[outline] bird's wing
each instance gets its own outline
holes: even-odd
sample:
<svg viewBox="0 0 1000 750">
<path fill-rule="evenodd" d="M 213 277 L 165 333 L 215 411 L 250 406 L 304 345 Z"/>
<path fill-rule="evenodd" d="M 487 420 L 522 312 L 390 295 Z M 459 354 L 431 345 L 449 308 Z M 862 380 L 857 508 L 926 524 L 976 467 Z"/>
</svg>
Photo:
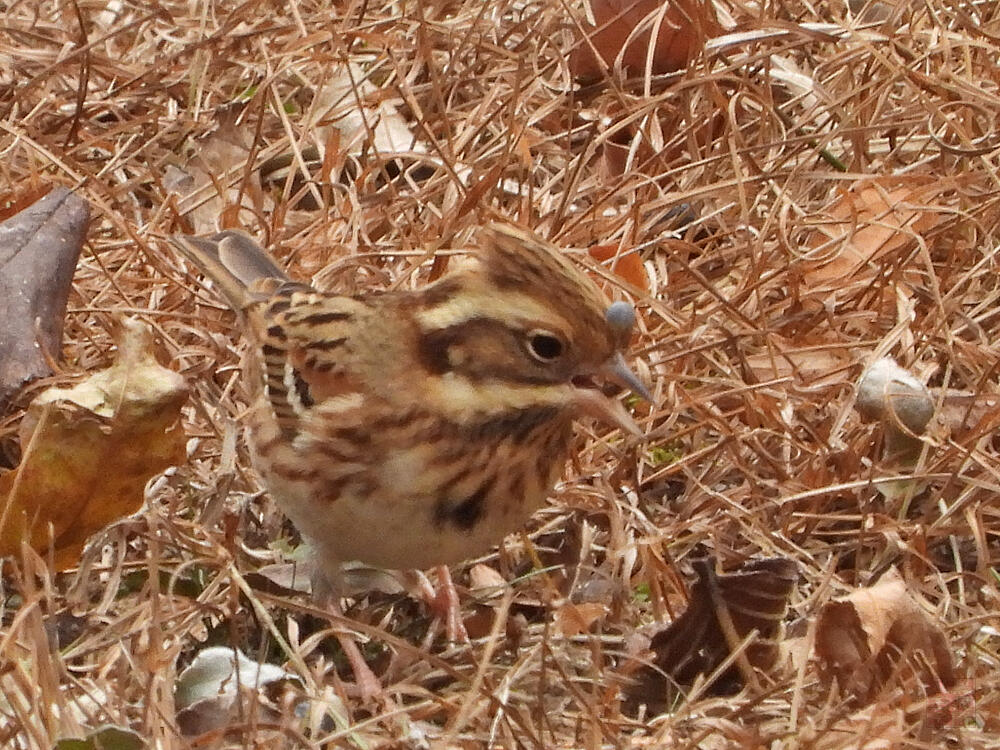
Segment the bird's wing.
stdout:
<svg viewBox="0 0 1000 750">
<path fill-rule="evenodd" d="M 288 283 L 300 288 L 309 288 L 294 283 L 269 253 L 247 234 L 237 230 L 227 230 L 208 237 L 181 235 L 170 236 L 170 241 L 178 251 L 191 261 L 208 277 L 214 282 L 230 306 L 241 312 L 252 302 Z"/>
</svg>

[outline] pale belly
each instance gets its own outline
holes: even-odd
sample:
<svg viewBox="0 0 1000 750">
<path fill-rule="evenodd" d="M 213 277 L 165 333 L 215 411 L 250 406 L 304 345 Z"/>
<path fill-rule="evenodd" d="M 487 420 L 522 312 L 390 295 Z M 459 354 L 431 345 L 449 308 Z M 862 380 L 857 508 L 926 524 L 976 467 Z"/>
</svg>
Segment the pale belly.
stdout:
<svg viewBox="0 0 1000 750">
<path fill-rule="evenodd" d="M 358 561 L 366 565 L 393 569 L 424 568 L 461 562 L 485 554 L 507 534 L 522 528 L 534 511 L 543 504 L 564 467 L 571 441 L 571 423 L 542 413 L 520 431 L 501 424 L 505 433 L 485 442 L 482 432 L 467 441 L 464 435 L 449 436 L 447 441 L 421 437 L 422 422 L 414 419 L 411 430 L 375 431 L 363 451 L 356 447 L 351 460 L 332 460 L 321 434 L 271 449 L 270 462 L 258 461 L 258 468 L 274 500 L 315 548 L 328 573 L 340 562 Z M 297 480 L 297 472 L 281 472 L 273 467 L 284 465 L 301 468 L 309 475 Z M 330 431 L 335 441 L 343 429 L 338 422 Z"/>
<path fill-rule="evenodd" d="M 537 502 L 527 502 L 529 498 L 522 498 L 514 511 L 502 516 L 491 514 L 485 516 L 471 528 L 465 529 L 436 520 L 430 508 L 434 504 L 424 499 L 413 499 L 393 504 L 391 508 L 370 498 L 361 503 L 350 498 L 340 498 L 329 505 L 307 501 L 285 508 L 289 516 L 299 530 L 317 549 L 324 558 L 333 558 L 338 561 L 357 561 L 376 567 L 396 569 L 416 568 L 423 569 L 438 565 L 458 563 L 484 554 L 507 534 L 523 527 L 532 513 L 545 500 L 543 495 Z"/>
<path fill-rule="evenodd" d="M 264 477 L 273 497 L 303 536 L 315 546 L 325 566 L 353 560 L 375 567 L 395 569 L 423 569 L 444 564 L 454 564 L 485 554 L 508 534 L 522 528 L 533 513 L 544 503 L 565 462 L 561 452 L 542 461 L 534 454 L 529 465 L 513 467 L 503 459 L 489 474 L 495 481 L 484 483 L 481 476 L 451 487 L 445 498 L 429 489 L 436 484 L 424 471 L 390 478 L 378 491 L 363 497 L 347 489 L 335 497 L 317 497 L 309 485 L 289 482 L 274 476 Z M 539 463 L 548 466 L 545 475 L 538 472 Z"/>
</svg>

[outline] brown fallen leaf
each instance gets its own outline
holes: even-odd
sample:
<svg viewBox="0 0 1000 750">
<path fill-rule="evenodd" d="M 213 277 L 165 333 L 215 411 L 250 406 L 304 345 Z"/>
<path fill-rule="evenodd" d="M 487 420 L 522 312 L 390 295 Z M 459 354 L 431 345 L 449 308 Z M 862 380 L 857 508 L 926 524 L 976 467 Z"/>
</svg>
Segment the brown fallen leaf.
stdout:
<svg viewBox="0 0 1000 750">
<path fill-rule="evenodd" d="M 473 565 L 469 572 L 469 588 L 471 592 L 482 595 L 495 595 L 507 588 L 509 584 L 505 578 L 497 571 L 493 568 L 482 563 L 478 563 Z"/>
<path fill-rule="evenodd" d="M 588 251 L 591 257 L 602 263 L 611 261 L 610 268 L 618 276 L 636 288 L 649 292 L 650 286 L 650 280 L 641 258 L 637 252 L 626 249 L 621 249 L 617 243 L 592 245 Z"/>
<path fill-rule="evenodd" d="M 792 377 L 813 387 L 823 384 L 834 384 L 844 381 L 844 372 L 855 363 L 850 347 L 832 337 L 827 342 L 820 337 L 807 337 L 788 338 L 772 332 L 768 338 L 769 348 L 761 353 L 746 355 L 746 362 L 759 381 Z"/>
<path fill-rule="evenodd" d="M 1000 394 L 965 391 L 954 389 L 937 389 L 932 391 L 935 398 L 941 400 L 941 408 L 937 416 L 939 422 L 944 425 L 951 431 L 953 439 L 960 442 L 967 434 L 984 435 L 997 431 L 1000 427 Z"/>
<path fill-rule="evenodd" d="M 753 633 L 754 639 L 739 652 L 733 667 L 714 677 L 713 690 L 716 694 L 732 692 L 740 683 L 755 683 L 754 670 L 771 671 L 780 661 L 779 643 L 789 598 L 798 580 L 798 565 L 790 559 L 778 558 L 750 561 L 734 573 L 716 574 L 711 558 L 695 561 L 695 569 L 698 579 L 692 587 L 689 607 L 682 615 L 652 638 L 649 647 L 651 654 L 632 676 L 633 685 L 628 689 L 628 703 L 635 707 L 643 703 L 652 711 L 658 711 L 666 706 L 679 687 L 690 684 L 700 675 L 710 676 Z"/>
<path fill-rule="evenodd" d="M 849 278 L 868 277 L 864 270 L 872 263 L 913 241 L 914 236 L 928 231 L 941 223 L 949 216 L 948 212 L 934 209 L 937 199 L 956 187 L 951 182 L 922 176 L 904 178 L 877 178 L 860 181 L 843 194 L 827 210 L 822 224 L 816 225 L 804 240 L 804 245 L 810 249 L 804 279 L 812 287 L 824 287 Z"/>
<path fill-rule="evenodd" d="M 430 166 L 437 159 L 429 154 L 430 149 L 395 105 L 392 96 L 387 96 L 361 66 L 350 61 L 328 68 L 325 82 L 317 92 L 301 129 L 313 138 L 314 144 L 303 146 L 298 153 L 284 153 L 265 161 L 259 169 L 263 185 L 283 190 L 291 172 L 291 194 L 303 196 L 296 205 L 299 209 L 312 210 L 319 208 L 317 185 L 312 186 L 313 194 L 306 192 L 310 181 L 351 183 L 369 178 L 377 180 L 408 171 L 414 179 L 433 172 Z"/>
<path fill-rule="evenodd" d="M 152 353 L 152 332 L 146 324 L 134 319 L 122 319 L 117 333 L 118 357 L 113 365 L 69 389 L 52 388 L 42 393 L 31 403 L 21 425 L 22 460 L 18 467 L 0 476 L 0 556 L 17 554 L 23 541 L 45 555 L 51 554 L 57 571 L 73 566 L 90 535 L 115 520 L 134 513 L 141 506 L 146 481 L 168 467 L 182 463 L 185 457 L 185 438 L 180 421 L 180 410 L 188 396 L 182 376 L 158 365 Z"/>
<path fill-rule="evenodd" d="M 7 400 L 27 381 L 52 374 L 50 362 L 61 355 L 63 322 L 70 287 L 89 219 L 89 205 L 65 187 L 56 187 L 43 197 L 0 224 L 0 372 L 0 412 L 5 408 Z"/>
<path fill-rule="evenodd" d="M 240 107 L 219 107 L 214 113 L 215 127 L 207 134 L 192 142 L 188 156 L 181 164 L 166 164 L 163 179 L 164 187 L 178 195 L 177 206 L 192 234 L 210 233 L 221 229 L 241 226 L 240 216 L 244 211 L 258 215 L 268 208 L 266 197 L 254 180 L 245 180 L 245 166 L 251 151 L 245 130 L 239 123 Z"/>
<path fill-rule="evenodd" d="M 290 689 L 301 685 L 301 678 L 276 665 L 252 660 L 241 651 L 230 647 L 211 646 L 198 651 L 191 663 L 178 675 L 175 696 L 177 724 L 184 736 L 195 736 L 218 730 L 243 719 L 250 705 L 261 721 L 278 722 L 289 707 L 283 699 L 297 700 L 298 692 Z M 343 713 L 343 706 L 336 709 Z"/>
<path fill-rule="evenodd" d="M 699 0 L 589 0 L 595 26 L 585 32 L 587 37 L 579 41 L 569 60 L 569 71 L 577 78 L 586 80 L 601 77 L 604 67 L 614 68 L 619 57 L 622 69 L 633 75 L 641 75 L 647 68 L 647 58 L 650 57 L 651 74 L 664 74 L 684 68 L 702 49 L 707 38 L 719 33 L 721 28 L 712 4 Z M 649 42 L 655 28 L 656 39 L 651 51 Z"/>
<path fill-rule="evenodd" d="M 609 608 L 606 604 L 599 602 L 584 602 L 577 604 L 570 602 L 566 602 L 557 608 L 554 614 L 554 624 L 559 633 L 565 637 L 572 637 L 589 631 L 594 624 L 608 614 Z"/>
<path fill-rule="evenodd" d="M 6 221 L 46 196 L 52 189 L 51 184 L 39 184 L 24 190 L 11 191 L 0 196 L 0 221 Z"/>
<path fill-rule="evenodd" d="M 945 636 L 934 621 L 912 596 L 897 571 L 893 570 L 874 586 L 857 590 L 845 598 L 827 603 L 820 612 L 816 628 L 815 653 L 819 660 L 821 673 L 829 680 L 833 680 L 859 705 L 870 703 L 883 691 L 899 685 L 912 692 L 914 684 L 921 685 L 929 696 L 955 685 L 956 680 L 951 651 Z"/>
</svg>

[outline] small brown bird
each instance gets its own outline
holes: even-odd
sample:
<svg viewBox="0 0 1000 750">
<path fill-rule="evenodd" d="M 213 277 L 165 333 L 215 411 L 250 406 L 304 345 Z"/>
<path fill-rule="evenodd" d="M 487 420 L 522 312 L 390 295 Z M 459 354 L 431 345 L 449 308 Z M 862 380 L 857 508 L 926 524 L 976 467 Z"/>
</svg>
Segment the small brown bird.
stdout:
<svg viewBox="0 0 1000 750">
<path fill-rule="evenodd" d="M 172 237 L 174 245 L 212 279 L 245 323 L 261 371 L 254 375 L 259 397 L 249 417 L 256 467 L 277 503 L 314 547 L 329 581 L 337 582 L 341 562 L 353 560 L 384 568 L 422 568 L 452 564 L 481 554 L 524 523 L 544 501 L 561 474 L 571 451 L 573 419 L 592 416 L 637 435 L 640 431 L 618 401 L 605 396 L 594 382 L 608 379 L 648 399 L 650 395 L 622 358 L 636 317 L 630 304 L 608 302 L 597 286 L 554 247 L 528 231 L 495 222 L 479 232 L 479 250 L 453 272 L 417 291 L 375 292 L 352 296 L 324 293 L 294 281 L 246 234 L 229 230 L 207 238 Z"/>
</svg>

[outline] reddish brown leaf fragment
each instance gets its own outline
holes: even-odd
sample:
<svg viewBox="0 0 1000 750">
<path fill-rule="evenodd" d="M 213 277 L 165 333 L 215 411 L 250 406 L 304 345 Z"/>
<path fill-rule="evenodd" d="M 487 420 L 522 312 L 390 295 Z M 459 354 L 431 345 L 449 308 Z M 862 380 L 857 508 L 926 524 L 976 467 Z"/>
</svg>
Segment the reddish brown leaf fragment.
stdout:
<svg viewBox="0 0 1000 750">
<path fill-rule="evenodd" d="M 610 266 L 612 271 L 621 278 L 638 289 L 649 291 L 650 287 L 649 277 L 638 253 L 633 250 L 622 252 L 616 243 L 592 245 L 589 249 L 589 254 L 596 260 L 603 263 L 611 260 Z"/>
<path fill-rule="evenodd" d="M 601 76 L 604 65 L 612 69 L 620 55 L 622 68 L 631 75 L 641 75 L 646 70 L 647 58 L 651 55 L 651 71 L 653 75 L 667 73 L 684 68 L 703 48 L 705 39 L 719 32 L 719 24 L 712 4 L 696 0 L 591 0 L 590 5 L 596 26 L 586 30 L 587 38 L 580 41 L 569 60 L 570 72 L 579 79 L 592 79 Z M 649 49 L 653 29 L 656 33 L 653 49 Z"/>
</svg>

